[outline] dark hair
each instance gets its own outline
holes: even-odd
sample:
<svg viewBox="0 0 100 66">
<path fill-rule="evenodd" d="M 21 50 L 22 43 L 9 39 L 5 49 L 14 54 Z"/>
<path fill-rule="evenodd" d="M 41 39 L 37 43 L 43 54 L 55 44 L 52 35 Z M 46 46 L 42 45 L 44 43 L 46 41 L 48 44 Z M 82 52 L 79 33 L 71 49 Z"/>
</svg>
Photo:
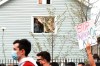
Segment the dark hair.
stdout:
<svg viewBox="0 0 100 66">
<path fill-rule="evenodd" d="M 40 62 L 35 61 L 37 62 L 35 63 L 39 66 L 41 66 Z"/>
<path fill-rule="evenodd" d="M 97 43 L 100 44 L 100 37 L 97 37 Z"/>
<path fill-rule="evenodd" d="M 0 66 L 7 66 L 4 64 L 0 64 Z"/>
<path fill-rule="evenodd" d="M 73 62 L 69 62 L 68 61 L 67 66 L 75 66 L 75 63 Z"/>
<path fill-rule="evenodd" d="M 100 62 L 98 62 L 97 61 L 96 66 L 100 66 Z"/>
<path fill-rule="evenodd" d="M 19 50 L 20 50 L 24 49 L 25 51 L 25 56 L 28 56 L 29 52 L 30 54 L 31 48 L 31 43 L 26 39 L 22 39 L 20 40 L 16 40 L 12 43 L 14 44 L 19 43 L 19 47 L 18 45 Z"/>
<path fill-rule="evenodd" d="M 46 51 L 41 51 L 41 52 L 37 54 L 37 56 L 41 56 L 42 58 L 47 60 L 47 62 L 51 62 L 49 61 L 51 60 L 50 53 Z"/>
<path fill-rule="evenodd" d="M 50 62 L 51 66 L 58 66 L 60 65 L 56 62 L 52 62 L 51 64 Z"/>
<path fill-rule="evenodd" d="M 84 66 L 86 64 L 83 62 L 79 62 L 78 65 L 81 64 Z"/>
<path fill-rule="evenodd" d="M 99 60 L 99 58 L 98 54 L 93 54 L 93 58 Z"/>
<path fill-rule="evenodd" d="M 34 18 L 34 23 L 37 21 L 39 20 L 36 18 Z"/>
</svg>

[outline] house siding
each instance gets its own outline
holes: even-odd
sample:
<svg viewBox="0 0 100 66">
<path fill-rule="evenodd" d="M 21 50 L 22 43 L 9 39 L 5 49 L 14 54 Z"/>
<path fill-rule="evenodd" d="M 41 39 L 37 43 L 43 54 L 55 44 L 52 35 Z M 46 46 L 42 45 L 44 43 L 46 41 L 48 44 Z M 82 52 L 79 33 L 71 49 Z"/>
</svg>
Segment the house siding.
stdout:
<svg viewBox="0 0 100 66">
<path fill-rule="evenodd" d="M 11 58 L 11 53 L 13 44 L 12 44 L 14 40 L 18 39 L 27 38 L 32 44 L 32 50 L 30 54 L 30 56 L 34 57 L 35 58 L 37 52 L 41 51 L 39 50 L 44 50 L 48 51 L 52 54 L 51 44 L 52 38 L 50 35 L 40 34 L 34 34 L 34 38 L 30 35 L 31 29 L 31 18 L 32 16 L 50 15 L 48 12 L 47 8 L 50 8 L 51 10 L 51 11 L 55 8 L 53 16 L 57 16 L 61 15 L 65 10 L 67 12 L 63 14 L 63 16 L 58 20 L 62 20 L 64 19 L 64 21 L 62 21 L 61 26 L 60 25 L 60 22 L 57 26 L 59 27 L 60 26 L 60 29 L 59 30 L 54 36 L 54 56 L 52 57 L 57 58 L 59 58 L 63 56 L 65 58 L 86 58 L 86 55 L 84 50 L 82 51 L 79 50 L 77 41 L 76 37 L 76 33 L 74 29 L 73 30 L 72 21 L 73 21 L 71 16 L 69 15 L 71 14 L 75 17 L 74 20 L 76 20 L 76 23 L 80 22 L 76 19 L 79 19 L 73 15 L 70 10 L 67 9 L 65 3 L 68 5 L 68 8 L 73 8 L 69 5 L 71 4 L 75 4 L 76 2 L 72 0 L 52 0 L 52 4 L 48 5 L 44 4 L 43 5 L 39 4 L 36 4 L 36 0 L 10 0 L 10 1 L 1 6 L 0 7 L 0 27 L 4 27 L 8 28 L 4 31 L 4 43 L 6 58 Z M 2 36 L 3 32 L 0 28 L 0 57 L 3 58 L 4 58 L 2 50 Z M 65 17 L 65 20 L 64 18 Z"/>
</svg>

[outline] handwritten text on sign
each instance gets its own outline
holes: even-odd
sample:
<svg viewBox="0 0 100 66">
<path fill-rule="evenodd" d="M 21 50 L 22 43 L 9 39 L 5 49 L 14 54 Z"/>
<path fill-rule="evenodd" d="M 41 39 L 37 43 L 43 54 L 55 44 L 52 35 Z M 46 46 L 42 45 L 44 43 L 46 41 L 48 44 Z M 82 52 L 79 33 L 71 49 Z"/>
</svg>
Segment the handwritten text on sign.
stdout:
<svg viewBox="0 0 100 66">
<path fill-rule="evenodd" d="M 79 44 L 79 48 L 81 49 L 85 48 L 86 43 L 89 41 L 90 44 L 95 44 L 96 42 L 96 38 L 95 27 L 93 22 L 88 21 L 86 22 L 85 22 L 81 24 L 80 23 L 77 27 L 76 25 L 75 28 L 77 32 L 77 36 Z"/>
</svg>

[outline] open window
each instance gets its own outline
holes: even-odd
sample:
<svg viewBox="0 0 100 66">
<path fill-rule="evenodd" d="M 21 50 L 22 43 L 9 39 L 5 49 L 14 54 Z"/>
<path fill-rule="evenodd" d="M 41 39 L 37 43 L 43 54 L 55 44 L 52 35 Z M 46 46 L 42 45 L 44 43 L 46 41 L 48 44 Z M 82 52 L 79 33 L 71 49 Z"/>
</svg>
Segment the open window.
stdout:
<svg viewBox="0 0 100 66">
<path fill-rule="evenodd" d="M 32 16 L 32 24 L 31 22 L 32 28 L 32 32 L 35 33 L 56 33 L 55 19 L 55 17 L 53 16 Z"/>
</svg>

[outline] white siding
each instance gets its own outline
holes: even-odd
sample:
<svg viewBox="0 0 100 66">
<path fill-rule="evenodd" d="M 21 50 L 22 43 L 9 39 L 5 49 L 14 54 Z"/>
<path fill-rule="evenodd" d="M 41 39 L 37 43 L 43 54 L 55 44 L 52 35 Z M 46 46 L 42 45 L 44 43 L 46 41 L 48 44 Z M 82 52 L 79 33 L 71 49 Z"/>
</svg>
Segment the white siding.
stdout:
<svg viewBox="0 0 100 66">
<path fill-rule="evenodd" d="M 12 46 L 13 41 L 17 39 L 26 38 L 32 42 L 32 51 L 30 55 L 35 57 L 37 55 L 33 52 L 35 51 L 37 52 L 39 51 L 36 45 L 36 42 L 39 42 L 39 46 L 40 44 L 42 48 L 40 49 L 45 50 L 49 50 L 47 51 L 51 52 L 51 43 L 49 43 L 50 39 L 47 41 L 47 38 L 52 38 L 46 35 L 46 38 L 43 34 L 35 35 L 35 39 L 33 39 L 31 35 L 28 33 L 31 32 L 31 16 L 33 15 L 37 16 L 35 15 L 49 15 L 47 9 L 47 8 L 51 8 L 51 9 L 55 8 L 56 9 L 55 12 L 55 16 L 61 15 L 66 9 L 66 12 L 59 20 L 64 18 L 66 16 L 65 20 L 63 21 L 61 26 L 59 30 L 59 33 L 58 31 L 54 42 L 55 46 L 54 47 L 54 58 L 58 56 L 59 54 L 59 57 L 63 57 L 61 56 L 68 58 L 85 58 L 86 54 L 85 56 L 84 50 L 83 52 L 79 50 L 77 40 L 72 38 L 76 38 L 75 30 L 73 30 L 73 27 L 71 23 L 72 23 L 72 17 L 71 17 L 69 12 L 71 11 L 67 9 L 66 8 L 65 2 L 66 4 L 67 2 L 68 8 L 73 8 L 69 5 L 71 4 L 75 4 L 77 6 L 75 2 L 72 0 L 52 0 L 52 4 L 48 5 L 44 4 L 43 5 L 39 4 L 41 5 L 36 4 L 36 0 L 10 0 L 10 1 L 1 6 L 0 7 L 0 27 L 4 27 L 8 28 L 4 31 L 4 43 L 6 55 L 7 58 L 11 58 L 11 54 Z M 0 57 L 4 58 L 3 57 L 2 50 L 2 31 L 0 28 Z M 78 20 L 75 21 L 78 23 Z M 76 18 L 77 20 L 77 17 Z"/>
</svg>

